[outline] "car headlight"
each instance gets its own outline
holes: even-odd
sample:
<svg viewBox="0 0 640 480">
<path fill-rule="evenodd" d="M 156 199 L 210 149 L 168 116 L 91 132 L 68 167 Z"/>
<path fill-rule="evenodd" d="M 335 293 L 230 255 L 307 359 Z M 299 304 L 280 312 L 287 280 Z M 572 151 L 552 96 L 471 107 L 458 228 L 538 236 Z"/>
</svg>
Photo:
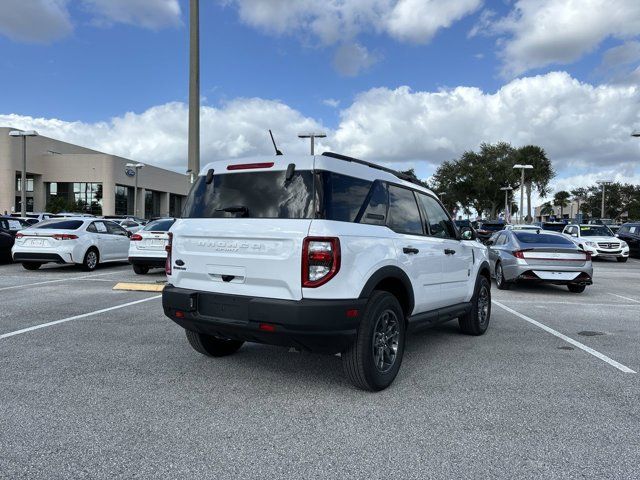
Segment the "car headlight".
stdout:
<svg viewBox="0 0 640 480">
<path fill-rule="evenodd" d="M 626 248 L 628 248 L 628 244 L 624 241 L 622 241 L 620 242 L 623 249 Z"/>
<path fill-rule="evenodd" d="M 595 242 L 587 241 L 586 240 L 585 244 L 590 247 L 597 248 L 597 244 Z"/>
</svg>

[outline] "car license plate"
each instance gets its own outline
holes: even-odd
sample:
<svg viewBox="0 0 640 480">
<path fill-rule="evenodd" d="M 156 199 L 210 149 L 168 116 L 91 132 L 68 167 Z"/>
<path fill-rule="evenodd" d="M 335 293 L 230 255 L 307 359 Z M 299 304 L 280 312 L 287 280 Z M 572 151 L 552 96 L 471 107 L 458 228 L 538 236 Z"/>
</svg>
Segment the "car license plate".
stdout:
<svg viewBox="0 0 640 480">
<path fill-rule="evenodd" d="M 568 272 L 546 271 L 535 271 L 534 269 L 534 273 L 540 278 L 544 280 L 567 280 L 567 281 L 575 279 L 579 274 L 581 272 Z"/>
<path fill-rule="evenodd" d="M 31 241 L 31 245 L 33 246 L 40 247 L 44 245 L 44 240 L 40 239 L 34 239 Z"/>
<path fill-rule="evenodd" d="M 154 246 L 163 246 L 164 244 L 164 240 L 160 239 L 154 239 L 151 241 L 151 245 Z"/>
</svg>

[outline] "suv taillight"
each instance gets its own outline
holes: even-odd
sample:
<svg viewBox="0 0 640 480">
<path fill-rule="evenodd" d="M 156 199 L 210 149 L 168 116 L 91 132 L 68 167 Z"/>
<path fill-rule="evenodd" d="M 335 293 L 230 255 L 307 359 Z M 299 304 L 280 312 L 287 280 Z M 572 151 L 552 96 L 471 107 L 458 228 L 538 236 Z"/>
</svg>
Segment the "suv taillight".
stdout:
<svg viewBox="0 0 640 480">
<path fill-rule="evenodd" d="M 170 232 L 168 232 L 168 243 L 165 249 L 167 253 L 166 263 L 165 264 L 165 271 L 166 275 L 171 275 L 172 273 L 172 246 L 173 234 Z"/>
<path fill-rule="evenodd" d="M 140 241 L 142 240 L 142 236 L 138 234 L 132 234 L 130 238 L 131 241 Z"/>
<path fill-rule="evenodd" d="M 330 237 L 308 237 L 303 240 L 302 263 L 302 286 L 308 288 L 312 288 L 320 286 L 326 283 L 338 273 L 340 266 L 340 243 L 338 238 Z"/>
<path fill-rule="evenodd" d="M 22 233 L 16 233 L 15 238 L 18 239 L 23 238 L 25 235 Z"/>
</svg>

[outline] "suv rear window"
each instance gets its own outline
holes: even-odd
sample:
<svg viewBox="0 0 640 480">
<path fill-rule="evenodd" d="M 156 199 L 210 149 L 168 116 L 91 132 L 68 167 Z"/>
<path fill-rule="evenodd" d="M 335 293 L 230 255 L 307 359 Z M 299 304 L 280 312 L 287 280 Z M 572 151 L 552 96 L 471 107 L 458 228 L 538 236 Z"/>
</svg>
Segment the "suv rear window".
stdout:
<svg viewBox="0 0 640 480">
<path fill-rule="evenodd" d="M 564 237 L 560 235 L 547 234 L 541 233 L 536 233 L 524 231 L 514 231 L 514 234 L 518 240 L 522 243 L 535 244 L 548 244 L 565 245 L 569 245 L 574 246 L 573 242 Z"/>
<path fill-rule="evenodd" d="M 206 185 L 206 177 L 199 177 L 192 190 L 185 205 L 184 218 L 270 218 L 295 219 L 314 218 L 314 189 L 313 174 L 309 171 L 296 171 L 291 181 L 286 181 L 286 171 L 271 171 L 265 172 L 238 173 L 214 175 L 212 184 Z"/>
<path fill-rule="evenodd" d="M 42 229 L 72 230 L 76 230 L 82 226 L 84 222 L 80 220 L 61 220 L 63 221 L 55 220 L 48 221 L 42 222 L 33 226 L 33 228 Z"/>
</svg>

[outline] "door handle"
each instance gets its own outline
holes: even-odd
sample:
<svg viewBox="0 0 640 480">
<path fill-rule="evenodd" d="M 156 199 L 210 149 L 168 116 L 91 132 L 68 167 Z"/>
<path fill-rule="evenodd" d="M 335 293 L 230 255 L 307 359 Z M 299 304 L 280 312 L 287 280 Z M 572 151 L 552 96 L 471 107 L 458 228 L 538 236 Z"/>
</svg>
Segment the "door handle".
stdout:
<svg viewBox="0 0 640 480">
<path fill-rule="evenodd" d="M 417 248 L 409 247 L 405 247 L 404 246 L 403 251 L 405 254 L 415 254 L 419 253 L 419 250 Z"/>
<path fill-rule="evenodd" d="M 456 253 L 456 251 L 451 249 L 445 249 L 444 252 L 446 255 L 452 255 Z"/>
</svg>

